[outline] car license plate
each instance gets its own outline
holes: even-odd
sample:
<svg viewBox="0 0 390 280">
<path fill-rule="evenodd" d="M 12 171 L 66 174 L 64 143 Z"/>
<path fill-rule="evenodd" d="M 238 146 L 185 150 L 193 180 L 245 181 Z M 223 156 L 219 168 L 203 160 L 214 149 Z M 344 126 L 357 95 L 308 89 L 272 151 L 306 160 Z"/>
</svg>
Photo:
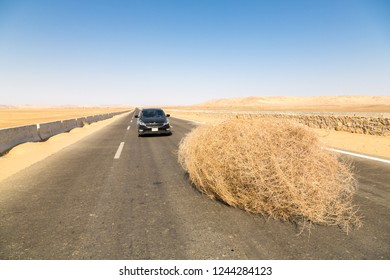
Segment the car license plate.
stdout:
<svg viewBox="0 0 390 280">
<path fill-rule="evenodd" d="M 158 128 L 152 128 L 152 132 L 157 132 L 158 130 Z"/>
</svg>

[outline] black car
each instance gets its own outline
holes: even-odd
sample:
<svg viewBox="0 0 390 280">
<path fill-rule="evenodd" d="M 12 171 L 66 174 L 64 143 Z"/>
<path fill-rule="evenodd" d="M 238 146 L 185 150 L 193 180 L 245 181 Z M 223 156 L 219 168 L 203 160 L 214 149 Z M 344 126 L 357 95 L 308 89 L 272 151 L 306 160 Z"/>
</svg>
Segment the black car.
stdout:
<svg viewBox="0 0 390 280">
<path fill-rule="evenodd" d="M 168 118 L 171 115 L 167 114 L 167 116 L 162 109 L 158 108 L 145 108 L 140 111 L 139 115 L 135 115 L 135 118 L 138 118 L 137 123 L 137 128 L 139 137 L 140 136 L 148 134 L 162 134 L 171 135 L 172 133 L 171 127 Z"/>
</svg>

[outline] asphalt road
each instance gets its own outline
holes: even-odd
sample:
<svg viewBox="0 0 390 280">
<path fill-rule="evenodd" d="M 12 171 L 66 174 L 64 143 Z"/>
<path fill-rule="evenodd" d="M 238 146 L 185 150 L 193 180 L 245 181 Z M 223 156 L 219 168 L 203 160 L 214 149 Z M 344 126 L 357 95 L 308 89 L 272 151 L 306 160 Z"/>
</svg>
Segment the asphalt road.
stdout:
<svg viewBox="0 0 390 280">
<path fill-rule="evenodd" d="M 299 229 L 290 223 L 271 220 L 244 212 L 207 198 L 192 187 L 184 171 L 177 161 L 177 151 L 180 139 L 194 127 L 190 122 L 171 118 L 174 131 L 173 136 L 149 137 L 138 138 L 134 121 L 130 113 L 92 135 L 31 166 L 0 183 L 0 259 L 385 259 L 390 260 L 390 165 L 365 160 L 353 159 L 359 182 L 359 188 L 355 201 L 364 217 L 364 227 L 346 234 L 336 226 L 316 226 L 309 232 L 299 234 Z M 114 159 L 121 141 L 124 145 L 119 158 Z"/>
</svg>

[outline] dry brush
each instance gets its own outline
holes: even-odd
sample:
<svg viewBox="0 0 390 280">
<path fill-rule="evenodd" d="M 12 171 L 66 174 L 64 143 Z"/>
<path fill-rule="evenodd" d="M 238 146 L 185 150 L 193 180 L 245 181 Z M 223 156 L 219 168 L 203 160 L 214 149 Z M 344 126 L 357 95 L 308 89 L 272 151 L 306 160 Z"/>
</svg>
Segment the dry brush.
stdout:
<svg viewBox="0 0 390 280">
<path fill-rule="evenodd" d="M 221 200 L 229 205 L 240 208 L 252 213 L 260 214 L 281 220 L 294 222 L 305 225 L 317 224 L 330 225 L 338 225 L 348 232 L 351 227 L 359 227 L 361 223 L 352 199 L 356 189 L 356 182 L 351 171 L 350 165 L 345 162 L 340 161 L 336 154 L 323 150 L 316 135 L 309 128 L 289 120 L 273 118 L 263 118 L 247 120 L 233 119 L 214 125 L 205 125 L 197 127 L 181 141 L 179 149 L 179 162 L 188 173 L 191 181 L 195 187 L 212 198 Z"/>
</svg>

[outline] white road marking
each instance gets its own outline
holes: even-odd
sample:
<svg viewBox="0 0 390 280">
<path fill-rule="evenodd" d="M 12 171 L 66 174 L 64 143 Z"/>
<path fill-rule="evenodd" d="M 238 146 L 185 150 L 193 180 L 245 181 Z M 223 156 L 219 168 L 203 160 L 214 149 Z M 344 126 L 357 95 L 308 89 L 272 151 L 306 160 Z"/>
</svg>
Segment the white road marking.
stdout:
<svg viewBox="0 0 390 280">
<path fill-rule="evenodd" d="M 123 148 L 125 142 L 121 142 L 116 153 L 114 157 L 114 159 L 119 159 Z"/>
<path fill-rule="evenodd" d="M 128 131 L 130 128 L 130 126 L 128 126 L 127 129 Z"/>
<path fill-rule="evenodd" d="M 131 124 L 133 121 L 134 120 L 131 120 Z"/>
<path fill-rule="evenodd" d="M 324 148 L 327 150 L 340 153 L 343 154 L 349 155 L 366 159 L 377 161 L 385 163 L 390 164 L 390 160 L 388 160 L 371 156 L 364 155 L 356 153 L 340 150 L 332 148 Z"/>
</svg>

